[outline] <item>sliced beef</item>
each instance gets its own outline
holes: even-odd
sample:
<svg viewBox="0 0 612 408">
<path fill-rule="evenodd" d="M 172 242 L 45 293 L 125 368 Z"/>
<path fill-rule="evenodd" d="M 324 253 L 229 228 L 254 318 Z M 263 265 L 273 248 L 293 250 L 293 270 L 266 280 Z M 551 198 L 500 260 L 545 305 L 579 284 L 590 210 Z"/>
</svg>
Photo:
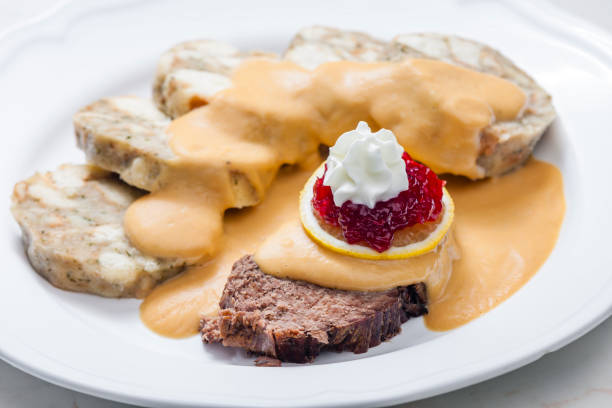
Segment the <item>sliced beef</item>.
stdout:
<svg viewBox="0 0 612 408">
<path fill-rule="evenodd" d="M 255 365 L 258 367 L 280 367 L 282 362 L 278 359 L 263 355 L 265 356 L 260 356 L 256 359 L 255 360 Z"/>
<path fill-rule="evenodd" d="M 255 353 L 272 357 L 283 361 L 301 363 L 313 361 L 322 350 L 351 351 L 355 353 L 362 353 L 399 333 L 401 324 L 410 318 L 427 314 L 425 285 L 421 283 L 380 292 L 366 292 L 335 290 L 300 281 L 279 278 L 265 274 L 261 271 L 251 256 L 245 256 L 235 263 L 220 301 L 220 314 L 218 318 L 202 319 L 201 328 L 203 342 L 222 342 L 223 346 L 240 347 Z"/>
</svg>

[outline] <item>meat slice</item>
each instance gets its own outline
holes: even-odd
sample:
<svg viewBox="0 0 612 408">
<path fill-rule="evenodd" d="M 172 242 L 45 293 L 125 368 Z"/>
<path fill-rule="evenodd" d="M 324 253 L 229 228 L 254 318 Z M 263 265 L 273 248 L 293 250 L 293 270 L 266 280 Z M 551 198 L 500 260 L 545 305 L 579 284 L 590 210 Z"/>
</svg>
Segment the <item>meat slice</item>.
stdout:
<svg viewBox="0 0 612 408">
<path fill-rule="evenodd" d="M 402 324 L 410 318 L 427 314 L 425 285 L 421 283 L 380 292 L 366 292 L 335 290 L 300 281 L 279 278 L 263 273 L 251 256 L 245 256 L 235 263 L 221 298 L 219 317 L 203 319 L 201 323 L 202 338 L 205 343 L 220 342 L 225 346 L 242 348 L 255 353 L 269 356 L 287 362 L 304 363 L 313 361 L 323 350 L 348 351 L 362 353 L 399 333 Z"/>
</svg>

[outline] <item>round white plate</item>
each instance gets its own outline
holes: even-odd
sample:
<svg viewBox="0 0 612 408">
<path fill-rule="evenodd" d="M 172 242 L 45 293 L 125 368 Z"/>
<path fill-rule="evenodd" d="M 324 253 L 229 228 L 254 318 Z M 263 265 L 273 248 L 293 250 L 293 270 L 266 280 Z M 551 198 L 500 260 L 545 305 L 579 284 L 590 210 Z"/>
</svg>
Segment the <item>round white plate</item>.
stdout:
<svg viewBox="0 0 612 408">
<path fill-rule="evenodd" d="M 156 406 L 366 406 L 399 403 L 459 388 L 510 371 L 562 346 L 590 330 L 610 314 L 612 305 L 612 252 L 609 247 L 612 200 L 608 179 L 612 171 L 612 39 L 591 26 L 566 16 L 547 4 L 465 1 L 426 2 L 356 1 L 213 1 L 80 2 L 61 7 L 47 17 L 6 34 L 0 40 L 0 128 L 3 134 L 1 188 L 3 195 L 3 267 L 0 289 L 0 356 L 17 367 L 56 384 L 111 399 Z M 146 329 L 138 318 L 138 301 L 106 299 L 57 290 L 32 271 L 23 253 L 17 228 L 8 211 L 8 198 L 14 183 L 38 170 L 49 170 L 66 161 L 83 162 L 83 155 L 75 148 L 70 116 L 80 107 L 103 96 L 123 94 L 148 95 L 158 55 L 177 42 L 202 36 L 225 40 L 243 47 L 281 51 L 298 28 L 315 23 L 362 30 L 387 39 L 401 32 L 433 31 L 462 35 L 488 43 L 507 54 L 551 92 L 560 117 L 538 147 L 536 155 L 557 164 L 564 174 L 567 202 L 567 214 L 558 245 L 542 269 L 522 290 L 493 311 L 460 329 L 440 334 L 426 331 L 419 319 L 407 323 L 401 335 L 363 355 L 327 353 L 311 365 L 258 369 L 240 352 L 217 347 L 203 347 L 197 337 L 179 341 L 160 338 Z"/>
</svg>

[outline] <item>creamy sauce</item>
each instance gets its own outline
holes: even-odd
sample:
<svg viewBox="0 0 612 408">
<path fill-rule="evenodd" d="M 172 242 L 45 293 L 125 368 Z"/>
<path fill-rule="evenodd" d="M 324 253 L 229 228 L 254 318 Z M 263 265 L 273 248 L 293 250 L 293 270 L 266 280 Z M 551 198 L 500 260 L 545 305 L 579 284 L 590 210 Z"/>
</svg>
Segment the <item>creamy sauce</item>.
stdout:
<svg viewBox="0 0 612 408">
<path fill-rule="evenodd" d="M 453 272 L 443 296 L 433 298 L 429 307 L 430 312 L 425 318 L 426 325 L 433 330 L 450 330 L 468 322 L 492 309 L 513 294 L 531 279 L 548 257 L 555 246 L 565 213 L 565 203 L 562 174 L 554 165 L 532 159 L 523 168 L 504 176 L 483 181 L 471 182 L 464 179 L 449 179 L 448 188 L 456 204 L 455 236 L 462 258 L 454 264 Z"/>
<path fill-rule="evenodd" d="M 219 245 L 219 252 L 217 256 L 201 265 L 192 267 L 182 274 L 157 286 L 145 299 L 140 308 L 141 318 L 150 329 L 164 336 L 179 338 L 195 334 L 198 328 L 200 317 L 204 315 L 212 316 L 218 312 L 218 303 L 227 277 L 231 271 L 232 264 L 244 255 L 253 253 L 264 238 L 272 233 L 280 225 L 293 219 L 298 219 L 298 206 L 297 197 L 299 192 L 316 167 L 315 165 L 307 165 L 302 168 L 290 168 L 282 169 L 271 187 L 265 200 L 258 206 L 246 209 L 228 211 L 223 219 L 224 238 Z"/>
<path fill-rule="evenodd" d="M 399 63 L 362 63 L 343 61 L 322 64 L 311 72 L 290 62 L 255 59 L 243 63 L 234 74 L 232 87 L 218 93 L 209 103 L 172 122 L 168 129 L 170 147 L 177 157 L 161 178 L 160 189 L 134 203 L 126 213 L 124 224 L 126 232 L 136 247 L 150 255 L 168 257 L 211 257 L 220 250 L 224 210 L 229 208 L 255 204 L 265 193 L 281 165 L 300 163 L 318 148 L 319 144 L 333 145 L 339 135 L 355 127 L 359 120 L 367 121 L 375 130 L 380 127 L 392 130 L 400 143 L 413 157 L 425 163 L 438 173 L 448 172 L 478 179 L 484 172 L 475 164 L 480 151 L 480 131 L 492 122 L 514 119 L 524 109 L 526 97 L 518 87 L 502 79 L 433 60 L 414 59 Z M 246 189 L 237 187 L 236 174 L 248 181 Z M 240 199 L 250 194 L 253 198 L 244 202 Z"/>
<path fill-rule="evenodd" d="M 157 256 L 201 259 L 199 265 L 157 287 L 141 305 L 141 318 L 149 328 L 170 338 L 196 334 L 200 316 L 216 314 L 222 289 L 234 261 L 254 251 L 267 239 L 255 257 L 266 271 L 340 288 L 376 290 L 425 280 L 431 299 L 427 325 L 434 330 L 446 330 L 462 324 L 491 309 L 521 287 L 538 269 L 554 246 L 564 213 L 562 178 L 555 166 L 532 160 L 527 166 L 499 179 L 477 182 L 460 179 L 449 179 L 449 189 L 456 203 L 455 236 L 461 258 L 453 262 L 456 252 L 452 233 L 431 253 L 402 261 L 365 261 L 326 252 L 307 239 L 298 221 L 298 193 L 314 168 L 312 160 L 319 144 L 333 145 L 337 137 L 364 119 L 375 129 L 382 127 L 392 130 L 405 150 L 440 173 L 447 172 L 478 178 L 484 173 L 475 162 L 480 153 L 480 131 L 495 120 L 512 120 L 520 114 L 525 104 L 525 96 L 519 88 L 505 80 L 435 61 L 415 59 L 400 63 L 374 63 L 336 62 L 324 64 L 311 72 L 291 63 L 256 59 L 240 65 L 233 78 L 232 87 L 217 94 L 210 103 L 172 122 L 168 130 L 170 146 L 176 157 L 161 176 L 158 190 L 134 202 L 127 211 L 124 226 L 133 244 L 145 253 Z M 257 208 L 225 211 L 229 208 L 254 205 L 267 194 Z M 282 170 L 273 183 L 282 164 L 299 164 Z"/>
<path fill-rule="evenodd" d="M 564 217 L 565 205 L 561 172 L 553 165 L 532 159 L 523 168 L 502 177 L 484 181 L 472 182 L 459 178 L 450 178 L 447 185 L 456 205 L 454 234 L 460 259 L 454 261 L 449 279 L 448 258 L 427 257 L 412 263 L 422 265 L 425 270 L 412 269 L 412 277 L 396 272 L 404 261 L 365 261 L 334 254 L 330 256 L 310 241 L 296 222 L 298 215 L 297 196 L 313 169 L 284 169 L 272 185 L 267 197 L 259 206 L 251 209 L 229 212 L 224 218 L 225 238 L 218 257 L 201 267 L 195 268 L 159 286 L 146 298 L 141 307 L 141 317 L 147 326 L 159 334 L 172 337 L 182 337 L 195 334 L 201 314 L 212 315 L 217 312 L 219 296 L 234 261 L 259 247 L 264 239 L 277 240 L 284 234 L 290 235 L 293 246 L 276 245 L 276 253 L 287 251 L 298 257 L 298 262 L 287 256 L 281 275 L 290 276 L 292 265 L 302 277 L 337 287 L 356 288 L 370 285 L 378 289 L 395 285 L 426 281 L 430 298 L 429 313 L 425 318 L 426 325 L 433 330 L 448 330 L 461 325 L 490 310 L 514 293 L 534 275 L 553 249 Z M 257 255 L 259 262 L 266 263 L 260 250 Z M 434 258 L 445 265 L 433 267 Z M 279 259 L 275 253 L 268 252 L 267 257 Z M 285 225 L 279 232 L 278 225 Z"/>
<path fill-rule="evenodd" d="M 299 220 L 292 220 L 279 228 L 260 245 L 255 253 L 255 261 L 264 272 L 280 277 L 312 282 L 322 286 L 347 290 L 370 291 L 379 291 L 420 282 L 426 282 L 428 291 L 438 296 L 443 292 L 452 272 L 453 260 L 458 257 L 452 230 L 435 249 L 423 255 L 401 260 L 369 260 L 343 255 L 319 246 L 307 236 Z"/>
<path fill-rule="evenodd" d="M 255 260 L 266 273 L 288 278 L 305 280 L 325 286 L 349 290 L 385 290 L 396 286 L 425 282 L 428 290 L 430 312 L 425 318 L 428 327 L 435 330 L 449 330 L 466 323 L 493 308 L 525 284 L 545 261 L 555 245 L 565 212 L 562 177 L 556 166 L 530 159 L 525 167 L 503 177 L 476 182 L 455 178 L 449 180 L 448 188 L 456 203 L 455 234 L 460 259 L 450 265 L 453 254 L 447 243 L 439 244 L 437 251 L 400 261 L 369 261 L 336 254 L 313 243 L 299 225 L 291 224 L 279 229 L 262 244 L 255 254 Z"/>
</svg>

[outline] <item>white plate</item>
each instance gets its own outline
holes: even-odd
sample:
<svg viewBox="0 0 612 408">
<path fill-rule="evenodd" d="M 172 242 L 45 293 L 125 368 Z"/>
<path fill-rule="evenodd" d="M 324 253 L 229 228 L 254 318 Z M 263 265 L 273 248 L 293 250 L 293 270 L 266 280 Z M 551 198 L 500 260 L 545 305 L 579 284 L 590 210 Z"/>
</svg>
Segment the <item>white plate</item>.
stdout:
<svg viewBox="0 0 612 408">
<path fill-rule="evenodd" d="M 197 337 L 179 341 L 160 338 L 143 327 L 138 317 L 138 301 L 106 299 L 56 290 L 31 270 L 24 256 L 16 225 L 8 214 L 8 200 L 3 200 L 4 242 L 2 281 L 0 288 L 0 356 L 17 367 L 56 384 L 111 399 L 157 406 L 277 406 L 382 405 L 412 400 L 459 388 L 503 373 L 530 362 L 586 333 L 610 314 L 612 305 L 612 259 L 608 239 L 612 224 L 609 212 L 612 202 L 608 179 L 611 172 L 612 40 L 597 29 L 565 16 L 546 4 L 533 7 L 526 2 L 498 3 L 468 1 L 425 2 L 357 1 L 344 2 L 304 1 L 300 3 L 238 0 L 210 2 L 186 1 L 175 2 L 82 2 L 63 7 L 45 19 L 8 34 L 0 41 L 0 111 L 3 136 L 1 190 L 6 198 L 15 182 L 38 170 L 52 169 L 64 161 L 83 162 L 82 154 L 75 148 L 70 117 L 78 108 L 102 96 L 124 94 L 148 95 L 156 60 L 162 51 L 182 40 L 209 36 L 245 47 L 280 51 L 299 27 L 314 23 L 364 30 L 387 39 L 400 32 L 433 31 L 457 34 L 487 42 L 507 54 L 551 92 L 560 117 L 537 149 L 537 156 L 556 163 L 563 171 L 567 198 L 567 215 L 557 247 L 540 272 L 512 298 L 483 317 L 459 329 L 441 334 L 427 332 L 420 320 L 410 321 L 401 335 L 363 355 L 325 354 L 312 365 L 267 369 L 256 368 L 241 353 L 217 347 L 203 347 Z"/>
</svg>

